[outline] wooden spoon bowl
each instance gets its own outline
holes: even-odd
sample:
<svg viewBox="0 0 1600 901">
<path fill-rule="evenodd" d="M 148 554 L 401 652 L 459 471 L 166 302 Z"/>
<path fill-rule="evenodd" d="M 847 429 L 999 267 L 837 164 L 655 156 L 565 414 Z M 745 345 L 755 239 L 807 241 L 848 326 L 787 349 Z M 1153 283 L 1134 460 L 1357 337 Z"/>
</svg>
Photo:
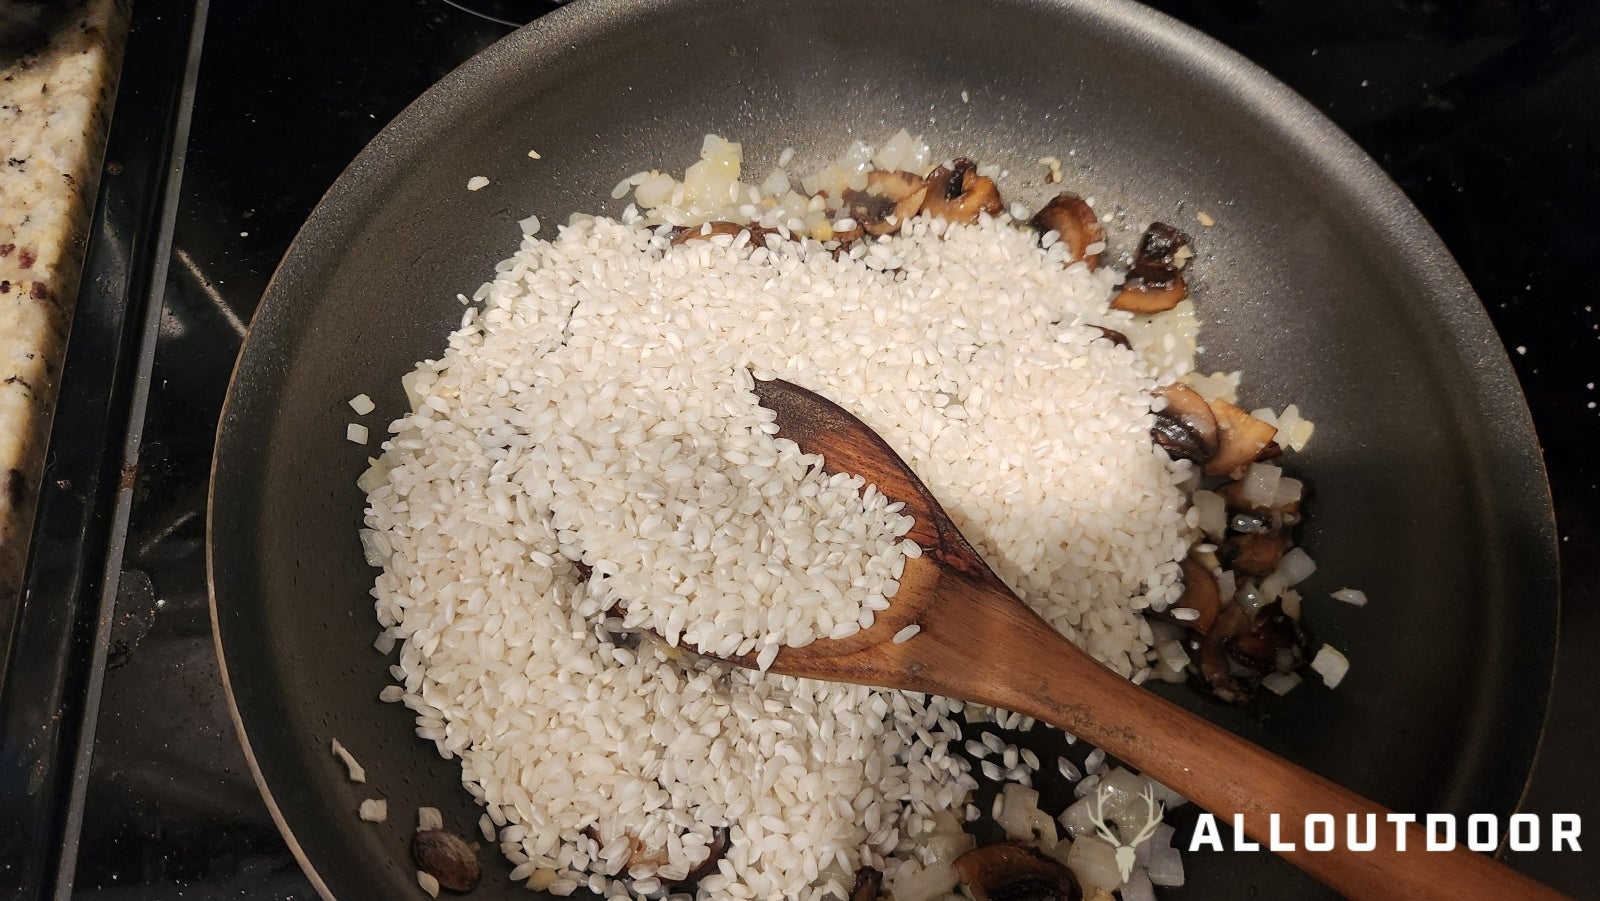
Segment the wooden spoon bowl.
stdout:
<svg viewBox="0 0 1600 901">
<path fill-rule="evenodd" d="M 1337 891 L 1357 899 L 1530 899 L 1563 897 L 1482 855 L 1465 849 L 1430 853 L 1421 827 L 1387 823 L 1388 810 L 1169 703 L 1099 664 L 1027 607 L 982 560 L 914 472 L 882 438 L 849 412 L 811 391 L 782 380 L 756 381 L 755 390 L 763 405 L 776 412 L 779 435 L 824 458 L 826 470 L 862 475 L 916 520 L 907 537 L 924 549 L 923 557 L 907 559 L 899 590 L 871 627 L 843 640 L 820 640 L 801 648 L 783 647 L 769 668 L 772 673 L 925 692 L 999 707 L 1044 721 L 1089 741 L 1227 821 L 1241 816 L 1245 833 L 1266 845 L 1273 838 L 1295 850 L 1272 849 Z M 1353 852 L 1345 841 L 1347 817 L 1377 816 L 1377 849 Z M 1305 851 L 1307 814 L 1332 814 L 1336 840 L 1331 851 Z M 894 642 L 896 633 L 913 624 L 921 627 L 908 641 Z M 753 656 L 731 661 L 754 667 Z"/>
</svg>

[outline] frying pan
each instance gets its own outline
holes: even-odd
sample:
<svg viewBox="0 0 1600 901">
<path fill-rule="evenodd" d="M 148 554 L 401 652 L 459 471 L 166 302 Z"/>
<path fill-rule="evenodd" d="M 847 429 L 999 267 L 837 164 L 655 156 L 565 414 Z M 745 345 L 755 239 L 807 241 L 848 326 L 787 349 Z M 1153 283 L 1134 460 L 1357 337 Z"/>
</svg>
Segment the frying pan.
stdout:
<svg viewBox="0 0 1600 901">
<path fill-rule="evenodd" d="M 217 646 L 242 741 L 268 805 L 316 888 L 330 898 L 403 897 L 417 889 L 406 848 L 418 805 L 440 806 L 450 827 L 470 833 L 479 813 L 459 784 L 459 769 L 413 736 L 408 712 L 376 701 L 389 662 L 372 649 L 371 577 L 356 540 L 364 499 L 353 483 L 373 450 L 346 442 L 347 398 L 366 392 L 378 403 L 374 432 L 406 406 L 398 378 L 418 360 L 438 354 L 463 311 L 455 295 L 471 292 L 518 243 L 516 221 L 531 213 L 555 224 L 572 212 L 619 212 L 609 188 L 638 169 L 683 170 L 709 130 L 742 141 L 751 172 L 794 145 L 800 170 L 830 158 L 854 135 L 876 143 L 902 125 L 927 135 L 937 150 L 1002 164 L 1008 198 L 1036 206 L 1057 189 L 1042 183 L 1041 155 L 1066 160 L 1064 185 L 1124 214 L 1111 240 L 1127 248 L 1138 225 L 1156 218 L 1185 225 L 1197 238 L 1194 291 L 1204 324 L 1202 368 L 1246 371 L 1245 396 L 1256 404 L 1297 402 L 1319 429 L 1297 464 L 1317 489 L 1306 544 L 1323 569 L 1308 585 L 1311 628 L 1350 655 L 1355 668 L 1337 691 L 1314 684 L 1241 710 L 1223 707 L 1179 686 L 1167 692 L 1182 704 L 1340 783 L 1398 810 L 1508 813 L 1518 801 L 1537 745 L 1552 668 L 1557 596 L 1553 517 L 1531 421 L 1507 360 L 1469 285 L 1425 222 L 1374 163 L 1299 97 L 1221 45 L 1156 13 L 1120 0 L 923 0 L 767 2 L 724 0 L 581 1 L 518 31 L 464 65 L 408 108 L 351 164 L 306 223 L 271 282 L 242 350 L 219 429 L 209 519 L 209 562 Z M 1267 853 L 1188 854 L 1189 898 L 1314 897 L 1322 890 Z M 480 897 L 529 897 L 503 879 L 508 867 L 489 849 Z M 370 782 L 353 786 L 328 748 L 338 738 L 365 766 Z M 359 823 L 355 808 L 367 796 L 389 799 L 388 823 Z M 1328 601 L 1324 593 L 1350 584 L 1374 598 L 1362 610 Z M 482 175 L 491 187 L 469 193 L 468 178 Z M 1196 212 L 1207 211 L 1217 227 L 1196 227 Z"/>
</svg>

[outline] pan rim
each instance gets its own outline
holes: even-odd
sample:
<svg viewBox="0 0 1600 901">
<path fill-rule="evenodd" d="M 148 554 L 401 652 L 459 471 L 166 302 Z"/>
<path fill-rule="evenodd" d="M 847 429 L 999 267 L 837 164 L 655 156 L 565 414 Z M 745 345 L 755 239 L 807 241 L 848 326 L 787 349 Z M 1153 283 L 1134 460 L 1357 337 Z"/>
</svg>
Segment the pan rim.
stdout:
<svg viewBox="0 0 1600 901">
<path fill-rule="evenodd" d="M 985 0 L 991 4 L 1029 10 L 1062 22 L 1087 21 L 1117 32 L 1142 53 L 1167 58 L 1227 86 L 1228 100 L 1276 129 L 1270 138 L 1344 187 L 1359 209 L 1395 231 L 1393 262 L 1407 270 L 1432 267 L 1434 298 L 1467 307 L 1464 317 L 1453 324 L 1451 346 L 1487 341 L 1490 349 L 1466 367 L 1478 397 L 1501 392 L 1500 416 L 1512 422 L 1493 446 L 1526 460 L 1529 501 L 1537 500 L 1537 561 L 1543 568 L 1538 600 L 1552 604 L 1551 635 L 1558 635 L 1561 612 L 1558 538 L 1550 485 L 1525 393 L 1470 281 L 1418 209 L 1373 158 L 1317 108 L 1264 69 L 1210 36 L 1165 14 L 1129 0 Z M 239 383 L 256 349 L 269 340 L 257 326 L 272 308 L 307 246 L 351 223 L 351 209 L 378 178 L 402 176 L 410 158 L 401 150 L 416 143 L 431 120 L 447 112 L 458 98 L 484 86 L 507 60 L 559 55 L 570 45 L 594 40 L 599 30 L 629 28 L 695 5 L 698 0 L 576 0 L 509 34 L 461 64 L 409 104 L 362 149 L 317 202 L 271 275 L 236 357 L 219 417 L 207 486 L 206 575 L 208 606 L 224 695 L 245 758 L 270 815 L 301 868 L 322 898 L 337 898 L 294 833 L 258 761 L 234 687 L 223 642 L 217 571 L 218 475 L 227 447 L 226 431 L 239 403 Z M 1556 637 L 1551 637 L 1551 673 L 1541 692 L 1538 736 L 1515 808 L 1521 809 L 1548 728 Z"/>
</svg>

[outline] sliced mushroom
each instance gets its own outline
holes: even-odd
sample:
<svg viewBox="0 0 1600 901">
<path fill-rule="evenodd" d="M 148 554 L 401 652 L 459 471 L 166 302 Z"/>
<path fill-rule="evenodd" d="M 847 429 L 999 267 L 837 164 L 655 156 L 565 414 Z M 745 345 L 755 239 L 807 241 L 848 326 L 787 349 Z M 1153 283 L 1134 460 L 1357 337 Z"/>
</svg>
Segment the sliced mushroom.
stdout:
<svg viewBox="0 0 1600 901">
<path fill-rule="evenodd" d="M 1113 308 L 1139 313 L 1154 313 L 1171 309 L 1187 296 L 1187 287 L 1181 270 L 1191 255 L 1188 236 L 1171 226 L 1157 222 L 1152 223 L 1141 238 L 1133 263 L 1122 286 L 1111 302 Z"/>
<path fill-rule="evenodd" d="M 878 901 L 882 891 L 883 874 L 875 868 L 868 866 L 863 866 L 856 871 L 849 901 Z"/>
<path fill-rule="evenodd" d="M 1162 281 L 1152 281 L 1139 276 L 1130 275 L 1109 304 L 1112 308 L 1140 314 L 1152 314 L 1170 310 L 1187 297 L 1187 287 L 1180 272 Z"/>
<path fill-rule="evenodd" d="M 1174 382 L 1156 392 L 1157 396 L 1166 398 L 1166 407 L 1156 413 L 1156 423 L 1151 430 L 1152 437 L 1173 459 L 1188 459 L 1203 465 L 1209 462 L 1216 454 L 1220 445 L 1219 424 L 1211 407 L 1201 395 L 1185 384 Z"/>
<path fill-rule="evenodd" d="M 1171 612 L 1181 609 L 1189 609 L 1198 612 L 1198 618 L 1189 620 L 1174 618 L 1178 624 L 1192 629 L 1201 634 L 1207 633 L 1215 621 L 1222 604 L 1218 583 L 1209 568 L 1197 560 L 1186 558 L 1180 564 L 1184 587 L 1183 594 L 1167 609 Z"/>
<path fill-rule="evenodd" d="M 1209 403 L 1219 428 L 1220 444 L 1216 454 L 1203 466 L 1206 475 L 1228 475 L 1256 459 L 1263 449 L 1276 435 L 1276 428 L 1228 402 L 1218 399 Z"/>
<path fill-rule="evenodd" d="M 1275 571 L 1288 547 L 1288 536 L 1278 530 L 1269 528 L 1264 530 L 1245 534 L 1229 535 L 1219 549 L 1220 558 L 1229 568 L 1258 577 L 1265 577 Z"/>
<path fill-rule="evenodd" d="M 1004 209 L 993 179 L 977 174 L 977 166 L 968 158 L 958 158 L 949 165 L 936 168 L 927 178 L 927 190 L 921 210 L 935 217 L 967 224 L 976 223 L 982 213 L 997 215 Z"/>
<path fill-rule="evenodd" d="M 961 881 L 968 887 L 975 901 L 1006 901 L 1026 898 L 1055 899 L 1059 901 L 1081 901 L 1082 893 L 1076 878 L 1065 866 L 1022 845 L 1002 843 L 973 849 L 955 859 L 954 866 Z"/>
<path fill-rule="evenodd" d="M 1116 330 L 1100 326 L 1091 326 L 1101 332 L 1101 337 L 1115 345 L 1125 348 L 1131 349 L 1131 343 L 1126 334 Z"/>
<path fill-rule="evenodd" d="M 861 191 L 845 190 L 839 213 L 854 220 L 858 228 L 873 236 L 892 234 L 921 210 L 928 188 L 926 182 L 920 176 L 904 171 L 875 170 L 867 174 L 867 188 Z M 859 234 L 835 234 L 841 240 L 851 240 Z"/>
<path fill-rule="evenodd" d="M 775 229 L 766 228 L 753 224 L 743 224 L 726 221 L 713 221 L 700 226 L 688 226 L 675 228 L 670 243 L 674 246 L 680 246 L 694 240 L 700 240 L 719 235 L 737 235 L 743 231 L 749 231 L 751 235 L 751 245 L 762 246 L 768 234 L 781 234 Z"/>
<path fill-rule="evenodd" d="M 1261 608 L 1248 629 L 1225 642 L 1228 658 L 1238 664 L 1263 674 L 1269 673 L 1279 668 L 1282 656 L 1287 653 L 1292 661 L 1297 662 L 1302 658 L 1309 639 L 1295 620 L 1283 612 L 1281 603 L 1276 601 Z"/>
<path fill-rule="evenodd" d="M 1309 638 L 1297 621 L 1283 612 L 1281 602 L 1274 602 L 1263 607 L 1252 621 L 1236 603 L 1228 602 L 1223 607 L 1212 630 L 1205 635 L 1192 637 L 1184 641 L 1202 686 L 1220 699 L 1235 704 L 1243 704 L 1253 696 L 1263 677 L 1275 671 L 1292 669 L 1304 660 Z"/>
<path fill-rule="evenodd" d="M 1084 199 L 1070 192 L 1063 192 L 1040 209 L 1029 222 L 1040 233 L 1056 231 L 1067 247 L 1072 261 L 1084 261 L 1091 271 L 1097 269 L 1102 251 L 1088 253 L 1086 248 L 1097 243 L 1103 246 L 1105 237 L 1104 229 L 1097 215 Z"/>
<path fill-rule="evenodd" d="M 464 893 L 472 891 L 480 881 L 481 869 L 475 849 L 459 836 L 440 829 L 429 829 L 416 831 L 412 843 L 412 856 L 418 870 L 433 876 L 442 888 L 453 892 Z"/>
<path fill-rule="evenodd" d="M 1220 608 L 1211 629 L 1203 635 L 1197 635 L 1186 639 L 1184 643 L 1202 686 L 1224 702 L 1242 705 L 1253 696 L 1256 686 L 1255 682 L 1236 677 L 1228 650 L 1229 641 L 1247 631 L 1252 624 L 1250 619 L 1238 605 L 1230 601 Z"/>
</svg>

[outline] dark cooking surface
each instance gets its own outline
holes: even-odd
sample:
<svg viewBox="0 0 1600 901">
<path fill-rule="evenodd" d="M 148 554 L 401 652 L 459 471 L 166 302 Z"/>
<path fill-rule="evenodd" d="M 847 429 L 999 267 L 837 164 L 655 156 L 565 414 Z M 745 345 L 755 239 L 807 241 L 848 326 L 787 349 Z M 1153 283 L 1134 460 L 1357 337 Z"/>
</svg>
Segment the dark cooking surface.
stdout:
<svg viewBox="0 0 1600 901">
<path fill-rule="evenodd" d="M 204 592 L 204 493 L 215 420 L 242 329 L 285 247 L 321 193 L 378 128 L 439 77 L 508 30 L 435 0 L 283 1 L 269 4 L 225 4 L 209 11 L 159 331 L 128 543 L 82 821 L 75 894 L 90 898 L 312 897 L 260 802 L 236 742 L 217 680 Z M 1597 124 L 1593 88 L 1600 78 L 1600 15 L 1586 3 L 1396 3 L 1367 0 L 1313 5 L 1233 2 L 1155 4 L 1234 46 L 1306 95 L 1380 160 L 1434 224 L 1474 283 L 1513 357 L 1545 444 L 1563 542 L 1564 622 L 1551 734 L 1535 775 L 1528 810 L 1577 812 L 1600 824 L 1600 789 L 1589 750 L 1600 737 L 1590 700 L 1600 691 L 1600 670 L 1585 647 L 1600 637 L 1600 500 L 1593 449 L 1600 440 L 1600 390 L 1600 318 L 1580 268 L 1600 256 L 1600 230 L 1586 225 L 1600 192 L 1591 146 Z M 112 146 L 130 162 L 105 188 L 108 211 L 150 200 L 156 166 L 131 164 L 149 154 L 176 86 L 156 84 L 183 43 L 194 6 L 179 0 L 142 0 L 137 6 L 128 84 L 147 93 L 120 102 Z M 134 214 L 106 217 L 86 285 L 117 278 L 152 242 L 131 239 L 153 225 Z M 1588 853 L 1531 855 L 1514 863 L 1574 895 L 1592 898 L 1599 868 Z M 68 371 L 98 372 L 109 364 L 75 334 Z M 461 0 L 507 19 L 539 4 Z M 81 311 L 80 332 L 89 337 L 98 318 L 130 314 L 90 306 Z"/>
</svg>

